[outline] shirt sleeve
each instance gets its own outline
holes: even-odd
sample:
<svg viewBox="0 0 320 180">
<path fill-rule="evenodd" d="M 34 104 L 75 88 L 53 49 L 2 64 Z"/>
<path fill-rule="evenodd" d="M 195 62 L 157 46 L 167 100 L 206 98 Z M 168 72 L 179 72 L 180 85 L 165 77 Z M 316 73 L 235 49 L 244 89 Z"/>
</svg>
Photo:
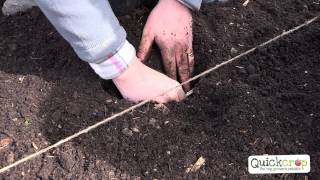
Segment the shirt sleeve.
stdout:
<svg viewBox="0 0 320 180">
<path fill-rule="evenodd" d="M 218 2 L 226 2 L 229 0 L 177 0 L 186 6 L 193 10 L 199 10 L 201 6 L 202 3 L 209 3 L 217 1 Z"/>
<path fill-rule="evenodd" d="M 36 2 L 42 11 L 57 30 L 70 44 L 80 59 L 87 61 L 97 74 L 102 78 L 107 79 L 111 79 L 117 76 L 127 68 L 136 54 L 135 49 L 126 39 L 126 32 L 120 24 L 113 12 L 108 1 L 106 0 L 36 0 Z"/>
<path fill-rule="evenodd" d="M 193 10 L 199 10 L 201 6 L 202 2 L 202 0 L 177 0 L 188 7 Z"/>
</svg>

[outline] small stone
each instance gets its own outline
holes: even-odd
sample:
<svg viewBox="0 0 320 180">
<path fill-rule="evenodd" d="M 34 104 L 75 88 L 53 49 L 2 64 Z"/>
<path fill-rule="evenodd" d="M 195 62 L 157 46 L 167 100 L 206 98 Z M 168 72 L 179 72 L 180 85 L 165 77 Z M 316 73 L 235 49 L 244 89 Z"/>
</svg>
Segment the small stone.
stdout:
<svg viewBox="0 0 320 180">
<path fill-rule="evenodd" d="M 141 132 L 140 131 L 138 128 L 134 127 L 130 129 L 132 130 L 132 131 L 137 133 Z"/>
<path fill-rule="evenodd" d="M 230 51 L 232 55 L 233 54 L 237 54 L 238 52 L 238 50 L 233 47 L 232 47 Z"/>
<path fill-rule="evenodd" d="M 108 174 L 110 179 L 113 178 L 115 178 L 116 174 L 114 171 L 110 171 L 109 174 Z"/>
<path fill-rule="evenodd" d="M 61 129 L 62 128 L 61 124 L 58 124 L 58 128 Z"/>
<path fill-rule="evenodd" d="M 122 131 L 123 134 L 127 136 L 133 136 L 133 132 L 129 129 L 128 128 L 124 128 Z"/>
<path fill-rule="evenodd" d="M 171 155 L 171 151 L 167 151 L 167 153 L 166 151 L 167 155 Z"/>
<path fill-rule="evenodd" d="M 72 96 L 73 96 L 74 99 L 77 99 L 78 97 L 78 93 L 75 91 Z"/>
<path fill-rule="evenodd" d="M 105 102 L 109 103 L 113 102 L 112 99 L 105 100 L 107 101 Z"/>
<path fill-rule="evenodd" d="M 169 111 L 168 107 L 163 104 L 159 103 L 161 104 L 155 104 L 154 108 L 161 111 L 162 113 L 167 114 L 169 113 Z"/>
<path fill-rule="evenodd" d="M 7 162 L 9 163 L 13 163 L 14 161 L 14 156 L 15 156 L 13 152 L 10 152 L 7 157 Z"/>
<path fill-rule="evenodd" d="M 165 121 L 164 123 L 165 125 L 169 124 L 169 121 Z"/>
<path fill-rule="evenodd" d="M 91 116 L 95 117 L 98 116 L 98 112 L 96 111 L 97 112 L 93 112 L 92 111 Z"/>
<path fill-rule="evenodd" d="M 247 71 L 249 74 L 254 74 L 256 72 L 256 68 L 251 64 L 249 66 L 248 64 Z"/>
<path fill-rule="evenodd" d="M 157 125 L 156 124 L 156 119 L 152 118 L 149 120 L 149 124 L 153 126 Z"/>
<path fill-rule="evenodd" d="M 245 69 L 243 68 L 239 68 L 238 71 L 239 75 L 240 74 L 246 75 L 247 73 Z"/>
<path fill-rule="evenodd" d="M 121 173 L 120 177 L 122 178 L 120 179 L 129 179 L 130 178 L 128 174 L 126 173 Z"/>
<path fill-rule="evenodd" d="M 95 165 L 98 166 L 101 164 L 101 160 L 96 160 Z M 112 171 L 111 170 L 111 172 L 112 172 Z"/>
</svg>

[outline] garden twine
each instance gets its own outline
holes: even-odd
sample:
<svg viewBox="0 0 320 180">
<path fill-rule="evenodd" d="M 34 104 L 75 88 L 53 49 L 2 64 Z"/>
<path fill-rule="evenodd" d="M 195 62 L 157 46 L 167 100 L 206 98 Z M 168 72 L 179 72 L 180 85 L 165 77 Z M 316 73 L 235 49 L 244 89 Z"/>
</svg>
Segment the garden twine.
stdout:
<svg viewBox="0 0 320 180">
<path fill-rule="evenodd" d="M 78 132 L 59 141 L 54 144 L 47 147 L 27 156 L 19 160 L 0 169 L 0 173 L 4 173 L 10 169 L 30 160 L 35 158 L 40 155 L 54 148 L 56 148 L 62 145 L 67 142 L 72 140 L 78 137 L 83 134 L 87 133 L 106 123 L 110 122 L 110 121 L 142 106 L 152 101 L 153 97 L 152 99 L 145 100 L 122 111 L 97 123 L 86 128 Z M 221 67 L 230 63 L 240 58 L 253 52 L 259 48 L 263 47 L 275 41 L 296 31 L 303 27 L 304 27 L 319 19 L 319 15 L 315 17 L 298 26 L 294 27 L 294 28 L 284 32 L 281 34 L 255 47 L 250 49 L 247 51 L 240 54 L 209 69 L 197 75 L 175 87 L 168 90 L 161 94 L 157 96 L 156 97 L 160 96 L 169 92 L 184 85 L 200 78 L 216 70 Z M 186 96 L 188 96 L 193 93 L 187 93 Z"/>
</svg>

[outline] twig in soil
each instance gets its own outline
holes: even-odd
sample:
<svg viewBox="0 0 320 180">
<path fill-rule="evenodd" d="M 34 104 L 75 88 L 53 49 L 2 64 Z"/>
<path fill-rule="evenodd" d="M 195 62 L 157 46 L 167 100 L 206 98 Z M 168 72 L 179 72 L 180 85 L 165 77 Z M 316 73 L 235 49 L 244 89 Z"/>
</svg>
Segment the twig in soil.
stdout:
<svg viewBox="0 0 320 180">
<path fill-rule="evenodd" d="M 25 76 L 20 77 L 18 78 L 19 82 L 19 83 L 23 83 L 23 82 L 25 78 Z"/>
<path fill-rule="evenodd" d="M 259 48 L 264 47 L 269 44 L 304 27 L 319 19 L 320 14 L 302 24 L 275 37 L 255 47 L 250 49 L 247 51 L 240 54 L 209 69 L 193 77 L 177 86 L 172 88 L 157 96 L 143 101 L 124 110 L 120 112 L 115 114 L 112 116 L 101 121 L 82 130 L 57 142 L 56 143 L 38 151 L 38 152 L 29 155 L 19 160 L 0 169 L 0 173 L 3 173 L 10 169 L 19 165 L 25 162 L 35 158 L 40 155 L 54 148 L 56 148 L 62 145 L 67 142 L 72 140 L 78 137 L 83 134 L 87 133 L 109 122 L 114 119 L 115 119 L 136 109 L 152 101 L 151 99 L 153 99 L 164 94 L 181 87 L 186 84 L 187 84 L 204 76 L 224 66 L 233 62 L 238 59 L 247 55 L 253 52 Z"/>
<path fill-rule="evenodd" d="M 53 156 L 49 155 L 45 157 L 52 158 L 56 158 L 56 156 Z"/>
<path fill-rule="evenodd" d="M 246 0 L 243 4 L 243 6 L 247 6 L 250 1 L 251 0 Z"/>
<path fill-rule="evenodd" d="M 192 164 L 191 167 L 187 168 L 186 173 L 195 172 L 199 170 L 205 163 L 205 158 L 204 158 L 201 156 L 196 162 L 193 166 Z"/>
<path fill-rule="evenodd" d="M 35 60 L 42 60 L 44 58 L 40 57 L 35 57 L 29 56 L 30 59 Z"/>
<path fill-rule="evenodd" d="M 186 93 L 186 97 L 187 97 L 193 94 L 193 89 L 191 90 Z"/>
<path fill-rule="evenodd" d="M 33 148 L 37 151 L 39 149 L 37 145 L 33 142 L 32 143 Z"/>
<path fill-rule="evenodd" d="M 166 114 L 170 111 L 168 107 L 161 103 L 160 104 L 156 104 L 154 105 L 154 109 L 159 110 Z"/>
<path fill-rule="evenodd" d="M 257 138 L 253 143 L 248 143 L 251 145 L 255 145 L 260 139 L 261 138 Z"/>
</svg>

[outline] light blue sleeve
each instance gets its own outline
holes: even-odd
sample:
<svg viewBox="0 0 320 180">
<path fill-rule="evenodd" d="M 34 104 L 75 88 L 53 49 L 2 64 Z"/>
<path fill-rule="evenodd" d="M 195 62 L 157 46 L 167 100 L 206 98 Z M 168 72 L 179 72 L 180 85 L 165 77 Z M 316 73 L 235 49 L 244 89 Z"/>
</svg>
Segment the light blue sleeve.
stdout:
<svg viewBox="0 0 320 180">
<path fill-rule="evenodd" d="M 201 6 L 202 0 L 177 0 L 188 7 L 193 10 L 199 10 Z"/>
<path fill-rule="evenodd" d="M 194 10 L 199 10 L 201 6 L 202 3 L 208 3 L 216 1 L 225 2 L 228 0 L 178 0 L 182 3 L 190 8 Z"/>
<path fill-rule="evenodd" d="M 126 33 L 122 26 L 119 23 L 112 10 L 108 1 L 106 0 L 35 0 L 40 8 L 57 30 L 69 43 L 77 54 L 81 59 L 90 63 L 101 63 L 118 52 L 125 43 L 126 41 Z"/>
</svg>

